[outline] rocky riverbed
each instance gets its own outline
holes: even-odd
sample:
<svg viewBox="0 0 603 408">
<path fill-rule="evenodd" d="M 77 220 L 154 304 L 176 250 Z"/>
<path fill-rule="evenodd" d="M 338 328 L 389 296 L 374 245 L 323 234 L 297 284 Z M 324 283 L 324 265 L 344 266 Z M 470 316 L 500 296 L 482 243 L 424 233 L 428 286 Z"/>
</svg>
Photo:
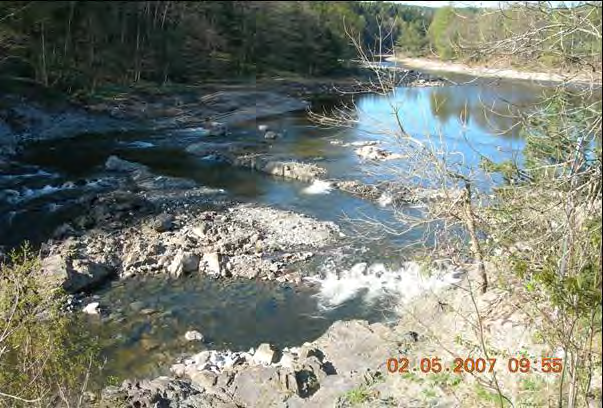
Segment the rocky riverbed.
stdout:
<svg viewBox="0 0 603 408">
<path fill-rule="evenodd" d="M 323 250 L 343 236 L 336 224 L 316 220 L 291 212 L 258 206 L 232 203 L 224 204 L 206 203 L 211 210 L 174 205 L 162 208 L 140 194 L 120 191 L 91 199 L 89 212 L 69 224 L 65 224 L 57 229 L 54 240 L 44 244 L 41 278 L 60 286 L 72 293 L 91 289 L 111 277 L 130 277 L 135 275 L 165 273 L 175 277 L 191 273 L 201 273 L 224 277 L 238 276 L 242 277 L 299 282 L 301 277 L 289 270 L 291 265 L 311 258 L 316 250 Z M 186 193 L 189 198 L 196 191 L 186 188 Z"/>
<path fill-rule="evenodd" d="M 139 89 L 88 102 L 78 113 L 107 119 L 107 130 L 130 129 L 127 137 L 118 136 L 108 148 L 94 142 L 62 146 L 41 144 L 41 162 L 52 166 L 33 168 L 47 179 L 60 178 L 62 185 L 49 181 L 6 189 L 1 197 L 18 218 L 19 204 L 31 202 L 35 212 L 62 190 L 71 192 L 67 202 L 51 203 L 54 208 L 75 204 L 79 211 L 69 214 L 41 247 L 42 269 L 40 276 L 48 289 L 59 287 L 74 295 L 68 309 L 90 319 L 95 331 L 111 331 L 112 346 L 124 348 L 122 378 L 135 371 L 171 374 L 155 379 L 128 379 L 119 387 L 106 387 L 96 403 L 107 406 L 344 406 L 352 403 L 354 392 L 382 382 L 386 358 L 403 352 L 426 337 L 414 324 L 390 324 L 355 321 L 337 322 L 321 336 L 335 314 L 323 325 L 296 328 L 291 321 L 309 325 L 310 319 L 327 319 L 325 312 L 365 303 L 377 322 L 389 319 L 394 306 L 457 283 L 464 275 L 423 277 L 419 264 L 399 266 L 399 253 L 391 264 L 380 263 L 386 252 L 385 246 L 354 247 L 354 259 L 349 258 L 351 242 L 337 221 L 343 209 L 337 203 L 357 208 L 365 204 L 373 211 L 417 201 L 418 193 L 390 180 L 366 181 L 355 170 L 363 166 L 400 160 L 398 153 L 379 140 L 342 139 L 340 135 L 321 133 L 294 115 L 283 117 L 282 113 L 306 109 L 314 84 L 277 83 L 250 90 L 240 85 L 194 88 L 174 92 Z M 189 299 L 204 295 L 212 302 L 223 293 L 215 285 L 194 283 L 195 276 L 235 287 L 240 282 L 281 285 L 282 289 L 249 319 L 251 329 L 261 312 L 266 319 L 280 319 L 271 325 L 270 343 L 259 335 L 252 351 L 211 339 L 223 329 L 210 328 L 209 313 L 191 325 L 178 310 L 205 306 L 215 316 L 242 310 L 239 305 L 225 311 Z M 85 171 L 75 170 L 79 181 L 64 180 L 47 156 L 61 155 L 60 164 L 93 151 L 106 148 Z M 260 190 L 268 182 L 280 185 L 268 204 L 234 198 L 229 189 L 239 188 L 239 182 Z M 36 129 L 25 113 L 20 116 L 23 132 L 7 127 L 17 144 L 27 140 L 26 133 L 41 139 L 53 139 L 55 134 L 42 129 L 54 116 L 40 121 Z M 328 208 L 329 217 L 303 215 L 296 205 L 280 206 L 284 191 L 292 192 L 293 199 Z M 228 187 L 203 183 L 208 170 L 228 173 Z M 14 162 L 26 156 L 12 156 L 0 164 L 11 171 L 3 182 L 10 183 L 22 175 Z M 305 320 L 272 312 L 285 303 L 297 304 Z M 165 365 L 164 369 L 148 371 L 135 362 L 144 358 Z M 298 333 L 283 344 L 273 340 L 280 330 Z M 178 286 L 187 296 L 167 300 L 163 293 Z M 281 294 L 309 289 L 302 302 Z M 417 75 L 407 85 L 428 86 L 431 82 Z M 104 129 L 81 127 L 91 140 L 104 136 L 89 134 Z M 127 300 L 111 302 L 110 291 L 128 296 Z M 390 390 L 371 402 L 398 397 Z M 147 280 L 156 278 L 153 292 L 143 290 Z M 165 165 L 168 154 L 180 167 Z M 128 347 L 133 343 L 141 343 L 135 354 Z M 354 311 L 345 317 L 367 318 Z M 431 199 L 434 192 L 427 191 L 421 199 Z M 74 136 L 75 129 L 60 136 Z"/>
</svg>

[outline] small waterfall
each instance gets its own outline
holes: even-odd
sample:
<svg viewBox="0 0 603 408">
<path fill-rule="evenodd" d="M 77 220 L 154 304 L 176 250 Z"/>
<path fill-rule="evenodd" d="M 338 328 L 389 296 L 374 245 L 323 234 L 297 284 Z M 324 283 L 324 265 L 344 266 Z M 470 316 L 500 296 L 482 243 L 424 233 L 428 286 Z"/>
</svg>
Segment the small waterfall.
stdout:
<svg viewBox="0 0 603 408">
<path fill-rule="evenodd" d="M 328 194 L 332 190 L 332 186 L 330 182 L 325 181 L 321 180 L 314 180 L 314 182 L 309 186 L 303 189 L 303 193 L 308 194 L 314 195 L 317 194 Z"/>
<path fill-rule="evenodd" d="M 460 281 L 462 276 L 462 271 L 452 268 L 441 270 L 424 270 L 417 262 L 406 262 L 398 270 L 387 269 L 383 263 L 377 263 L 369 265 L 365 263 L 358 263 L 348 270 L 340 271 L 328 271 L 322 275 L 308 278 L 306 279 L 319 285 L 321 291 L 317 294 L 320 306 L 326 309 L 336 307 L 353 298 L 360 298 L 365 302 L 369 304 L 389 296 L 399 302 L 406 303 L 428 292 L 436 292 Z"/>
</svg>

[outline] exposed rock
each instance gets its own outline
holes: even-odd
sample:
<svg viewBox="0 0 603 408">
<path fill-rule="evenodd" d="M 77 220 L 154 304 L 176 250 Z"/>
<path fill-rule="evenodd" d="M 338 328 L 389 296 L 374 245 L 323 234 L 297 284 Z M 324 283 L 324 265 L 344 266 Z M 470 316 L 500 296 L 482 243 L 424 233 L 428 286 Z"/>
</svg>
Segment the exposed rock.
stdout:
<svg viewBox="0 0 603 408">
<path fill-rule="evenodd" d="M 131 180 L 138 189 L 151 191 L 158 190 L 166 190 L 189 189 L 195 188 L 197 185 L 195 181 L 188 179 L 159 175 L 155 175 L 145 170 L 146 171 L 137 171 L 133 173 Z"/>
<path fill-rule="evenodd" d="M 267 343 L 262 343 L 255 352 L 253 356 L 253 363 L 257 364 L 266 365 L 270 365 L 277 362 L 279 358 L 277 349 L 271 345 Z"/>
<path fill-rule="evenodd" d="M 76 232 L 73 227 L 69 224 L 65 223 L 60 225 L 60 226 L 56 228 L 52 235 L 54 239 L 62 239 L 76 234 Z"/>
<path fill-rule="evenodd" d="M 163 232 L 171 230 L 173 228 L 174 224 L 175 217 L 171 214 L 161 214 L 154 219 L 152 224 L 154 229 L 158 232 Z"/>
<path fill-rule="evenodd" d="M 73 260 L 70 258 L 61 254 L 56 254 L 42 259 L 40 272 L 38 276 L 42 283 L 42 287 L 46 288 L 50 290 L 61 287 L 68 293 L 74 293 L 89 289 L 99 285 L 114 275 L 115 271 L 105 265 L 85 260 L 77 259 Z"/>
<path fill-rule="evenodd" d="M 212 253 L 207 253 L 203 255 L 202 262 L 203 260 L 204 269 L 210 274 L 217 275 L 221 275 L 222 273 L 221 257 L 219 253 L 215 252 L 210 252 Z"/>
<path fill-rule="evenodd" d="M 125 172 L 131 172 L 143 170 L 144 171 L 148 170 L 148 167 L 142 164 L 128 161 L 119 158 L 119 157 L 113 155 L 109 157 L 105 163 L 105 167 L 107 170 Z"/>
<path fill-rule="evenodd" d="M 186 152 L 205 158 L 210 158 L 223 161 L 235 166 L 248 168 L 275 176 L 309 182 L 316 180 L 322 176 L 326 175 L 326 169 L 311 163 L 305 163 L 278 157 L 274 157 L 269 154 L 269 144 L 257 145 L 246 143 L 218 143 L 200 142 L 187 146 Z M 269 131 L 265 134 L 268 138 L 273 139 L 279 136 L 276 132 Z"/>
<path fill-rule="evenodd" d="M 413 194 L 411 194 L 411 190 L 397 183 L 391 183 L 387 182 L 374 185 L 372 184 L 365 184 L 361 182 L 353 180 L 343 180 L 341 181 L 333 181 L 332 184 L 333 187 L 345 192 L 364 199 L 368 199 L 374 201 L 383 207 L 394 204 L 399 204 L 413 201 Z"/>
<path fill-rule="evenodd" d="M 222 136 L 227 134 L 227 128 L 226 124 L 219 122 L 213 121 L 208 123 L 204 126 L 210 136 Z"/>
<path fill-rule="evenodd" d="M 281 379 L 284 376 L 279 369 L 274 367 L 255 366 L 247 369 L 239 373 L 235 378 L 231 387 L 233 396 L 236 403 L 246 407 L 254 407 L 260 404 L 264 407 L 272 407 L 283 406 L 285 401 L 295 392 L 294 387 L 295 382 Z M 287 390 L 287 386 L 292 387 Z"/>
<path fill-rule="evenodd" d="M 362 159 L 366 160 L 381 161 L 401 159 L 404 157 L 403 155 L 390 152 L 384 149 L 381 149 L 371 145 L 358 148 L 354 152 Z"/>
<path fill-rule="evenodd" d="M 261 344 L 256 351 L 242 352 L 207 350 L 178 362 L 171 367 L 171 372 L 183 380 L 161 378 L 156 388 L 161 390 L 160 395 L 168 400 L 170 406 L 190 406 L 180 404 L 181 393 L 167 395 L 163 386 L 181 383 L 181 389 L 189 390 L 183 384 L 189 384 L 191 388 L 201 390 L 196 396 L 200 401 L 211 401 L 212 396 L 221 395 L 220 403 L 233 403 L 240 407 L 299 407 L 303 406 L 316 407 L 336 406 L 341 396 L 379 374 L 388 358 L 399 353 L 401 332 L 382 324 L 369 324 L 361 321 L 335 322 L 319 339 L 298 348 L 284 348 L 281 357 L 270 344 Z M 149 396 L 149 382 L 142 382 L 134 387 L 126 381 L 120 389 L 105 390 L 103 394 L 131 395 L 132 389 L 145 390 L 142 395 Z"/>
<path fill-rule="evenodd" d="M 96 227 L 87 231 L 78 230 L 69 240 L 70 244 L 67 250 L 61 242 L 49 242 L 42 253 L 52 255 L 70 253 L 69 257 L 57 256 L 46 261 L 47 272 L 40 275 L 60 279 L 59 286 L 69 279 L 64 285 L 71 291 L 78 291 L 102 281 L 105 275 L 119 270 L 122 277 L 166 272 L 176 277 L 196 271 L 222 277 L 233 276 L 290 281 L 299 281 L 301 276 L 293 274 L 289 267 L 295 263 L 305 261 L 314 255 L 308 249 L 321 248 L 335 242 L 341 234 L 338 227 L 334 223 L 323 222 L 292 212 L 251 205 L 236 205 L 222 212 L 210 211 L 183 211 L 171 216 L 163 212 L 153 217 L 154 207 L 134 194 L 100 196 L 91 202 L 92 209 L 80 223 Z M 79 276 L 74 272 L 79 272 L 90 278 L 92 282 L 70 282 Z M 139 214 L 149 213 L 149 221 L 137 222 Z M 170 209 L 170 214 L 174 214 L 174 209 Z"/>
<path fill-rule="evenodd" d="M 184 336 L 187 341 L 202 341 L 204 340 L 204 336 L 198 331 L 196 330 L 189 330 L 191 331 L 187 331 Z"/>
<path fill-rule="evenodd" d="M 100 314 L 100 306 L 99 302 L 91 302 L 84 307 L 83 310 L 84 313 L 92 315 L 96 315 Z"/>
<path fill-rule="evenodd" d="M 200 259 L 198 255 L 186 252 L 180 250 L 176 255 L 169 266 L 168 271 L 171 275 L 175 277 L 179 277 L 184 274 L 192 272 L 198 270 Z"/>
<path fill-rule="evenodd" d="M 345 147 L 354 147 L 375 146 L 380 144 L 383 142 L 371 140 L 367 141 L 356 141 L 348 143 L 345 142 L 339 139 L 335 139 L 330 141 L 330 144 L 333 145 Z"/>
<path fill-rule="evenodd" d="M 272 175 L 280 177 L 298 180 L 307 182 L 311 182 L 320 177 L 326 175 L 326 170 L 323 168 L 314 164 L 291 161 L 284 161 L 274 160 L 258 155 L 248 155 L 235 158 L 234 165 L 246 167 Z"/>
<path fill-rule="evenodd" d="M 334 187 L 346 192 L 362 198 L 373 200 L 377 200 L 381 196 L 382 192 L 376 186 L 372 185 L 364 184 L 360 182 L 356 181 L 349 181 L 337 181 L 333 183 Z"/>
<path fill-rule="evenodd" d="M 112 408 L 118 406 L 141 407 L 198 408 L 236 408 L 235 404 L 229 401 L 227 397 L 215 393 L 209 394 L 198 388 L 189 382 L 165 377 L 159 377 L 153 380 L 126 381 L 119 387 L 106 387 L 102 393 L 102 400 L 99 406 L 105 408 Z"/>
</svg>

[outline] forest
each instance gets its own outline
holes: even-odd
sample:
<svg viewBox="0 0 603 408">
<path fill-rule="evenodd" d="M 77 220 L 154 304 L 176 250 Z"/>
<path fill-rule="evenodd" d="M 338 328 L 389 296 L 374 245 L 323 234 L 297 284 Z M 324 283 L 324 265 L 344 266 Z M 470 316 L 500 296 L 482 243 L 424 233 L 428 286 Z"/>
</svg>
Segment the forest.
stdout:
<svg viewBox="0 0 603 408">
<path fill-rule="evenodd" d="M 424 28 L 428 25 L 431 14 L 430 10 L 386 3 L 330 2 L 294 2 L 224 1 L 200 2 L 172 1 L 111 2 L 95 1 L 87 2 L 69 1 L 35 2 L 1 2 L 0 7 L 0 48 L 2 55 L 0 71 L 5 74 L 33 79 L 42 84 L 63 89 L 94 89 L 98 84 L 146 81 L 164 83 L 169 81 L 191 83 L 218 77 L 241 77 L 281 71 L 312 75 L 332 74 L 342 67 L 342 61 L 354 57 L 355 51 L 350 45 L 348 35 L 361 35 L 367 44 L 378 35 L 377 22 L 397 23 L 398 27 L 395 36 L 400 36 L 403 25 L 420 23 Z"/>
<path fill-rule="evenodd" d="M 508 9 L 509 16 L 473 8 L 454 9 L 450 7 L 436 9 L 385 2 L 302 2 L 223 1 L 201 2 L 171 1 L 87 1 L 7 1 L 0 4 L 0 74 L 33 79 L 41 84 L 67 90 L 95 88 L 98 84 L 149 81 L 157 83 L 175 82 L 192 83 L 218 77 L 247 77 L 274 72 L 289 72 L 312 76 L 333 74 L 342 68 L 344 61 L 357 55 L 349 38 L 357 38 L 362 46 L 375 51 L 378 38 L 383 37 L 381 54 L 390 53 L 394 49 L 407 56 L 423 56 L 486 62 L 481 43 L 497 41 L 520 31 L 537 15 L 528 9 Z M 551 66 L 559 63 L 559 55 L 563 54 L 570 65 L 577 61 L 561 52 L 571 44 L 576 53 L 601 56 L 601 44 L 584 41 L 589 35 L 578 31 L 542 46 L 539 55 L 514 56 L 514 61 L 519 64 L 536 60 Z M 601 21 L 601 8 L 588 8 L 586 19 L 595 24 Z M 551 18 L 562 21 L 564 12 L 560 8 Z"/>
</svg>

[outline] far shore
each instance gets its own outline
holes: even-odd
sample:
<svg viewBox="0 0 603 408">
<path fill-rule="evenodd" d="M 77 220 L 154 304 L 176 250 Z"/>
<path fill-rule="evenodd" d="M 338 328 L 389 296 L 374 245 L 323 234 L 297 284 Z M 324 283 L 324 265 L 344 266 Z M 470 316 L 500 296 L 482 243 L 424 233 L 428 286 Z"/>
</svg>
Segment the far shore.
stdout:
<svg viewBox="0 0 603 408">
<path fill-rule="evenodd" d="M 522 71 L 509 68 L 480 66 L 472 66 L 462 63 L 422 58 L 388 57 L 386 61 L 396 62 L 408 68 L 430 71 L 445 72 L 461 74 L 479 77 L 513 79 L 544 82 L 555 82 L 588 83 L 601 84 L 601 79 L 597 74 L 579 73 L 569 73 L 565 74 L 550 72 L 538 72 Z"/>
</svg>

